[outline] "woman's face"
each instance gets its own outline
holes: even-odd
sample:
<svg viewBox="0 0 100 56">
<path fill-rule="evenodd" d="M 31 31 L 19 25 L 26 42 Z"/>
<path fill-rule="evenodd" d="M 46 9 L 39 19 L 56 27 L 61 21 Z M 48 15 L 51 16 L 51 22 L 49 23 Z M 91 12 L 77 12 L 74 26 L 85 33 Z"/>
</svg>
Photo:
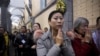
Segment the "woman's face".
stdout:
<svg viewBox="0 0 100 56">
<path fill-rule="evenodd" d="M 77 29 L 80 34 L 85 34 L 85 33 L 88 29 L 88 23 L 82 23 L 79 27 L 78 29 Z"/>
<path fill-rule="evenodd" d="M 64 20 L 63 15 L 60 13 L 56 13 L 52 15 L 54 16 L 51 17 L 51 21 L 49 21 L 49 25 L 50 25 L 52 29 L 59 30 L 57 29 L 62 28 Z"/>
<path fill-rule="evenodd" d="M 39 24 L 34 24 L 33 26 L 33 30 L 35 30 L 40 29 L 38 25 Z"/>
</svg>

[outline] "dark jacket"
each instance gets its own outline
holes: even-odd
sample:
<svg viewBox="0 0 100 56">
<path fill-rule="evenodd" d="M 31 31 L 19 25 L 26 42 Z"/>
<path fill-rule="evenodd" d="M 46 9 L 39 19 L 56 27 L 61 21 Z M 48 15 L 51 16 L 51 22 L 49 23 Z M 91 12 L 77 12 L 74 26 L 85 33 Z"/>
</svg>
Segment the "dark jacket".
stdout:
<svg viewBox="0 0 100 56">
<path fill-rule="evenodd" d="M 28 34 L 24 34 L 24 35 L 20 33 L 18 34 L 17 34 L 15 38 L 16 38 L 14 42 L 15 42 L 15 45 L 18 49 L 19 47 L 17 46 L 22 45 L 23 45 L 23 48 L 30 48 L 31 45 L 30 41 L 30 37 L 32 37 Z"/>
<path fill-rule="evenodd" d="M 3 34 L 0 34 L 0 52 L 5 50 L 5 40 Z"/>
</svg>

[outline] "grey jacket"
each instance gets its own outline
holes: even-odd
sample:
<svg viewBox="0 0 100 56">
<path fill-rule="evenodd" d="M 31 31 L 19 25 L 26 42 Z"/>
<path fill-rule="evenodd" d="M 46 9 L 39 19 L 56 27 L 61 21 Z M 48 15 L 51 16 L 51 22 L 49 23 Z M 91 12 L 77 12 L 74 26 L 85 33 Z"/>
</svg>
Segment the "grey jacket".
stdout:
<svg viewBox="0 0 100 56">
<path fill-rule="evenodd" d="M 49 31 L 43 35 L 39 40 L 38 38 L 37 45 L 37 49 L 36 47 L 37 51 L 37 56 L 75 56 L 75 54 L 72 47 L 71 42 L 71 40 L 64 34 L 63 33 L 64 39 L 63 37 L 64 41 L 63 46 L 62 47 L 58 47 L 57 44 L 56 46 L 51 36 L 51 32 Z"/>
</svg>

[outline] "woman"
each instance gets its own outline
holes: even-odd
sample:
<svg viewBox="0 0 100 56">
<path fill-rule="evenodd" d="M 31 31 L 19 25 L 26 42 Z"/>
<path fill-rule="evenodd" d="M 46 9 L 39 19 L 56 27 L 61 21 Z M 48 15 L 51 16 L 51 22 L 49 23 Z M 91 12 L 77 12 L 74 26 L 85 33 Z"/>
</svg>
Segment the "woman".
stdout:
<svg viewBox="0 0 100 56">
<path fill-rule="evenodd" d="M 30 47 L 31 52 L 30 52 L 32 56 L 37 56 L 37 53 L 36 53 L 36 42 L 38 38 L 38 36 L 34 36 L 34 33 L 36 35 L 36 34 L 38 31 L 41 31 L 41 27 L 39 23 L 35 23 L 33 24 L 33 32 L 32 32 L 32 38 L 30 39 L 30 42 L 31 42 L 31 47 Z M 38 34 L 37 35 L 38 35 Z"/>
<path fill-rule="evenodd" d="M 39 36 L 43 34 L 43 31 L 41 29 L 41 25 L 38 23 L 34 23 L 33 28 L 34 33 L 33 34 L 33 40 L 36 42 L 38 40 Z M 38 33 L 38 34 L 37 35 L 37 33 Z M 36 35 L 36 36 L 35 37 L 35 35 Z"/>
<path fill-rule="evenodd" d="M 50 30 L 47 32 L 43 34 L 45 35 L 41 35 L 43 36 L 37 41 L 37 55 L 40 56 L 74 56 L 74 54 L 70 39 L 67 37 L 66 36 L 62 31 L 62 27 L 64 20 L 63 16 L 65 15 L 60 11 L 58 10 L 59 11 L 55 11 L 57 10 L 53 11 L 49 14 L 48 21 L 48 22 L 50 26 Z"/>
<path fill-rule="evenodd" d="M 75 52 L 75 56 L 99 56 L 98 50 L 97 49 L 92 39 L 91 34 L 91 33 L 88 27 L 89 23 L 89 22 L 86 18 L 80 17 L 75 21 L 74 26 L 74 33 L 75 35 L 73 40 L 72 41 L 72 45 Z"/>
<path fill-rule="evenodd" d="M 34 23 L 33 26 L 33 31 L 38 30 L 36 29 L 41 29 L 41 27 L 40 23 Z"/>
</svg>

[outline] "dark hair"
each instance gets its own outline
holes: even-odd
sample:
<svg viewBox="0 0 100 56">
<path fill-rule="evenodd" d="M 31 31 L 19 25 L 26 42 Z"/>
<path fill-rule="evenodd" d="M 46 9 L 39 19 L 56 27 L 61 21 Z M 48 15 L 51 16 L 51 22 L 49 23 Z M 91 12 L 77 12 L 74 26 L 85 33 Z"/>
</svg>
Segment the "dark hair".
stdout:
<svg viewBox="0 0 100 56">
<path fill-rule="evenodd" d="M 56 13 L 61 13 L 64 17 L 64 13 L 62 11 L 58 10 L 55 10 L 53 11 L 49 14 L 48 21 L 51 21 L 52 16 Z"/>
<path fill-rule="evenodd" d="M 98 18 L 97 16 L 96 25 L 98 25 L 99 24 L 100 16 Z"/>
<path fill-rule="evenodd" d="M 21 26 L 24 27 L 26 29 L 27 29 L 26 26 Z"/>
<path fill-rule="evenodd" d="M 44 29 L 48 29 L 46 26 Z"/>
<path fill-rule="evenodd" d="M 40 23 L 33 23 L 36 24 L 40 27 L 38 28 L 41 29 L 41 27 Z"/>
<path fill-rule="evenodd" d="M 12 32 L 15 33 L 19 33 L 16 31 Z"/>
</svg>

